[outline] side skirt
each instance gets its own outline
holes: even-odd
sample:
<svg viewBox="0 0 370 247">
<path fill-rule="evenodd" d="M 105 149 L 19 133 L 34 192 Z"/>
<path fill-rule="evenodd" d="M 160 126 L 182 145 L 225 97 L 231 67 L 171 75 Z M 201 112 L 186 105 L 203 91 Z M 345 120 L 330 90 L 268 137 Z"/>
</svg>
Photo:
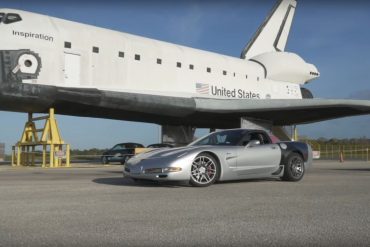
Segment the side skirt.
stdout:
<svg viewBox="0 0 370 247">
<path fill-rule="evenodd" d="M 284 165 L 280 165 L 278 170 L 271 175 L 273 176 L 282 177 L 284 173 L 284 168 L 285 170 Z"/>
</svg>

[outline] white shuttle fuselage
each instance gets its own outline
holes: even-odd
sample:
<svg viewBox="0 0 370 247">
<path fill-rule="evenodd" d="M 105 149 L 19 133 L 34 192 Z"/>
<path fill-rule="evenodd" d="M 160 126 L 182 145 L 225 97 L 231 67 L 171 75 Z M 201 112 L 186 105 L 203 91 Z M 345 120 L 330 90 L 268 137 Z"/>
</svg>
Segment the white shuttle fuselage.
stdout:
<svg viewBox="0 0 370 247">
<path fill-rule="evenodd" d="M 51 17 L 13 9 L 0 9 L 0 110 L 28 112 L 45 112 L 51 107 L 55 107 L 58 113 L 71 115 L 97 117 L 149 122 L 161 124 L 219 128 L 238 127 L 241 117 L 249 117 L 268 121 L 275 125 L 311 122 L 343 116 L 364 114 L 368 113 L 367 102 L 364 110 L 364 102 L 344 102 L 311 100 L 312 95 L 301 86 L 318 77 L 319 73 L 315 66 L 306 62 L 296 54 L 284 52 L 296 6 L 296 0 L 279 0 L 271 13 L 242 52 L 241 58 L 227 56 L 91 26 Z"/>
<path fill-rule="evenodd" d="M 0 25 L 1 34 L 2 38 L 0 44 L 2 50 L 15 50 L 27 48 L 36 53 L 42 58 L 41 71 L 38 77 L 30 80 L 24 79 L 22 83 L 29 83 L 62 87 L 94 88 L 100 90 L 180 97 L 200 97 L 246 99 L 301 99 L 300 85 L 315 77 L 309 72 L 317 72 L 307 64 L 305 71 L 295 65 L 297 60 L 305 67 L 306 63 L 293 54 L 279 54 L 275 59 L 284 59 L 285 64 L 281 68 L 297 67 L 298 78 L 294 80 L 289 72 L 280 76 L 279 81 L 267 77 L 265 65 L 254 59 L 246 60 L 194 49 L 128 34 L 104 29 L 51 17 L 17 10 L 1 9 L 2 13 L 18 13 L 23 20 L 6 25 Z"/>
</svg>

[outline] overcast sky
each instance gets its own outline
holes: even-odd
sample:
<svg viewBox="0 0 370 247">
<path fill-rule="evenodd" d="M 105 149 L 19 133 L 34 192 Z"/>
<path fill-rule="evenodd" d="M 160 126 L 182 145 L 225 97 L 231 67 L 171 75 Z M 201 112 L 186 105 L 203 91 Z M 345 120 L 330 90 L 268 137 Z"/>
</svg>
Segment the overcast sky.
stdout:
<svg viewBox="0 0 370 247">
<path fill-rule="evenodd" d="M 255 1 L 115 1 L 110 0 L 100 1 L 42 1 L 16 0 L 8 1 L 0 0 L 0 8 L 15 8 L 39 13 L 157 39 L 237 57 L 240 55 L 241 51 L 275 4 L 275 0 Z M 301 0 L 299 2 L 286 50 L 297 53 L 308 62 L 317 65 L 322 77 L 306 86 L 317 98 L 343 98 L 370 99 L 370 1 L 323 1 Z M 73 117 L 57 115 L 64 139 L 75 148 L 107 148 L 118 142 L 133 141 L 147 144 L 159 142 L 158 125 L 111 120 Z M 370 116 L 347 118 L 300 126 L 299 134 L 314 137 L 370 137 Z M 25 113 L 0 112 L 0 142 L 6 142 L 7 150 L 19 140 L 27 116 Z M 203 129 L 198 135 L 205 133 Z"/>
</svg>

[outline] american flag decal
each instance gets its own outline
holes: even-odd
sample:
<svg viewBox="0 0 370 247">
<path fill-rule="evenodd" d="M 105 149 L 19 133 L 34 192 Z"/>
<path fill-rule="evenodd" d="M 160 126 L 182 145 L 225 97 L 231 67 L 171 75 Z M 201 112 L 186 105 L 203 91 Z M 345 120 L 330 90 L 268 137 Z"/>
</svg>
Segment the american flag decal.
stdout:
<svg viewBox="0 0 370 247">
<path fill-rule="evenodd" d="M 196 92 L 200 94 L 204 94 L 208 95 L 209 93 L 209 84 L 200 83 L 196 83 Z"/>
</svg>

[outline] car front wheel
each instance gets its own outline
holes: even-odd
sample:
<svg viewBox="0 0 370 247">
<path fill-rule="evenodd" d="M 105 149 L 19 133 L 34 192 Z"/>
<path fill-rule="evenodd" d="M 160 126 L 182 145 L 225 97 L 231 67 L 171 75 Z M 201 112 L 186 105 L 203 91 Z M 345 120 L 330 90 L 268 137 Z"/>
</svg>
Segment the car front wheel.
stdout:
<svg viewBox="0 0 370 247">
<path fill-rule="evenodd" d="M 219 167 L 218 163 L 214 157 L 206 153 L 201 153 L 193 160 L 191 168 L 190 184 L 197 187 L 205 187 L 210 185 L 214 183 L 216 180 L 218 176 L 219 172 Z"/>
<path fill-rule="evenodd" d="M 109 164 L 109 161 L 107 157 L 105 156 L 104 156 L 100 159 L 102 160 L 102 164 Z"/>
<path fill-rule="evenodd" d="M 286 163 L 284 167 L 284 174 L 282 178 L 283 180 L 288 181 L 298 181 L 302 179 L 304 175 L 305 171 L 304 162 L 302 156 L 296 153 L 292 153 L 288 158 Z"/>
</svg>

